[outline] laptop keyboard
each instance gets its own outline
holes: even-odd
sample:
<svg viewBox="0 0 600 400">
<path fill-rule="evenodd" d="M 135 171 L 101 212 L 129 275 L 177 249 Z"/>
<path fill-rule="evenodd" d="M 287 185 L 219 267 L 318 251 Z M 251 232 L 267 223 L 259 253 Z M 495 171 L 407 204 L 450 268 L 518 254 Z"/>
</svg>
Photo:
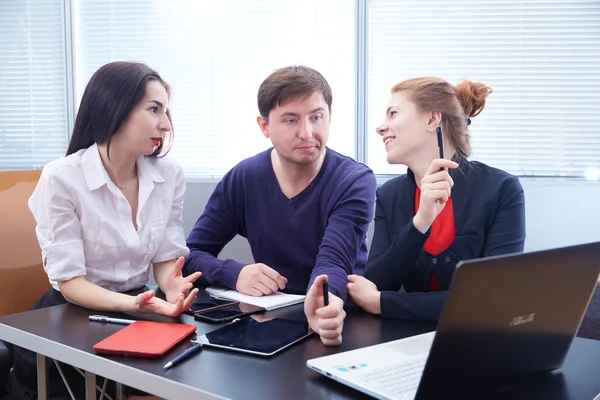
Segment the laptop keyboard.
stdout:
<svg viewBox="0 0 600 400">
<path fill-rule="evenodd" d="M 420 381 L 425 365 L 427 356 L 421 358 L 417 358 L 407 361 L 372 370 L 361 374 L 361 378 L 365 380 L 367 383 L 375 385 L 385 392 L 392 394 L 400 394 L 412 390 L 416 390 Z"/>
</svg>

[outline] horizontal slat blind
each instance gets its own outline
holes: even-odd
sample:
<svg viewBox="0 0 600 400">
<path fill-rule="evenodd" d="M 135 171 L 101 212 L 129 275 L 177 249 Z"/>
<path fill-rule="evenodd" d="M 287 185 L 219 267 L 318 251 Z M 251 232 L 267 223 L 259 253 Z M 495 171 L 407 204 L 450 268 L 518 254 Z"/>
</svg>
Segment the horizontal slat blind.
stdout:
<svg viewBox="0 0 600 400">
<path fill-rule="evenodd" d="M 596 0 L 553 1 L 549 0 L 449 1 L 372 0 L 370 9 L 369 136 L 369 164 L 378 173 L 399 173 L 403 168 L 387 165 L 382 141 L 374 132 L 375 126 L 383 119 L 391 85 L 406 79 L 419 76 L 439 76 L 454 84 L 466 77 L 489 84 L 495 89 L 483 113 L 474 119 L 470 129 L 473 140 L 473 158 L 521 176 L 558 176 L 581 177 L 590 169 L 600 166 L 600 2 Z"/>
<path fill-rule="evenodd" d="M 270 146 L 270 141 L 263 137 L 256 123 L 257 110 L 256 97 L 259 85 L 274 69 L 291 64 L 303 64 L 319 69 L 333 88 L 333 118 L 329 144 L 334 149 L 350 156 L 354 155 L 354 39 L 355 25 L 353 0 L 326 1 L 311 0 L 291 1 L 269 0 L 162 0 L 130 1 L 124 0 L 77 0 L 75 4 L 75 41 L 77 81 L 77 100 L 81 97 L 86 84 L 95 70 L 107 62 L 119 60 L 142 61 L 155 68 L 173 88 L 172 110 L 176 136 L 175 145 L 170 155 L 181 161 L 187 176 L 219 177 L 239 161 Z"/>
<path fill-rule="evenodd" d="M 21 169 L 39 169 L 47 162 L 64 154 L 68 143 L 65 58 L 64 21 L 62 12 L 63 8 L 62 0 L 1 0 L 0 5 L 0 116 L 0 170 Z"/>
</svg>

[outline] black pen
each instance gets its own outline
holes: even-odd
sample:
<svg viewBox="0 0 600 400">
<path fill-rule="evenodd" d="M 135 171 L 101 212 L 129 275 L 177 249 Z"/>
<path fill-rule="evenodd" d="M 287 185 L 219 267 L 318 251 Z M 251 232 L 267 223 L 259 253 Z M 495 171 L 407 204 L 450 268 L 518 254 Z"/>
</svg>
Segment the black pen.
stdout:
<svg viewBox="0 0 600 400">
<path fill-rule="evenodd" d="M 328 289 L 328 282 L 326 281 L 324 281 L 322 285 L 323 289 L 324 305 L 325 307 L 328 306 L 329 302 Z"/>
<path fill-rule="evenodd" d="M 193 355 L 197 353 L 202 349 L 202 345 L 201 343 L 197 343 L 197 344 L 191 347 L 186 350 L 181 354 L 177 356 L 171 361 L 166 364 L 165 364 L 164 368 L 165 370 L 171 367 L 180 363 L 188 358 Z"/>
<path fill-rule="evenodd" d="M 441 126 L 438 126 L 436 129 L 437 137 L 439 152 L 439 157 L 440 159 L 444 159 L 443 142 L 442 130 Z M 440 171 L 442 171 L 445 169 L 442 167 L 441 166 Z"/>
</svg>

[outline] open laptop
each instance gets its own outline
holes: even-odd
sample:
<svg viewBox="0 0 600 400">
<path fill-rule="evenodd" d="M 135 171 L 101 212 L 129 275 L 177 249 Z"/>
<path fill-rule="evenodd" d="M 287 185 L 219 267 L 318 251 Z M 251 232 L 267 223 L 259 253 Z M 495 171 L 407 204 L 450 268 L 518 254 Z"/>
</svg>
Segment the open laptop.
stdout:
<svg viewBox="0 0 600 400">
<path fill-rule="evenodd" d="M 462 398 L 513 385 L 526 379 L 561 366 L 582 320 L 600 275 L 600 242 L 543 251 L 485 258 L 461 262 L 457 266 L 442 315 L 436 331 L 403 339 L 309 360 L 308 367 L 326 376 L 372 396 L 382 399 L 403 399 Z"/>
</svg>

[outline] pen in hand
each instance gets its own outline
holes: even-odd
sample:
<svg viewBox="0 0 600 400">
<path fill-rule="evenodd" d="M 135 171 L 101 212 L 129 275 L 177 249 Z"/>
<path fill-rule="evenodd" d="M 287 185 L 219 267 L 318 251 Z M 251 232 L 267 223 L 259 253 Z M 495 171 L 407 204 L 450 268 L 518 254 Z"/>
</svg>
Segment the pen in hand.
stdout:
<svg viewBox="0 0 600 400">
<path fill-rule="evenodd" d="M 197 353 L 201 350 L 203 345 L 201 343 L 197 343 L 197 344 L 191 347 L 186 350 L 181 354 L 177 356 L 171 361 L 168 362 L 164 367 L 165 370 L 180 363 L 188 358 L 193 355 Z"/>
<path fill-rule="evenodd" d="M 442 130 L 441 126 L 437 126 L 436 130 L 438 145 L 439 153 L 439 157 L 440 159 L 444 159 L 443 142 Z M 441 166 L 440 171 L 442 171 L 445 169 L 442 167 Z"/>
<path fill-rule="evenodd" d="M 329 302 L 328 284 L 327 280 L 322 283 L 323 290 L 324 304 L 325 307 L 328 306 Z"/>
</svg>

